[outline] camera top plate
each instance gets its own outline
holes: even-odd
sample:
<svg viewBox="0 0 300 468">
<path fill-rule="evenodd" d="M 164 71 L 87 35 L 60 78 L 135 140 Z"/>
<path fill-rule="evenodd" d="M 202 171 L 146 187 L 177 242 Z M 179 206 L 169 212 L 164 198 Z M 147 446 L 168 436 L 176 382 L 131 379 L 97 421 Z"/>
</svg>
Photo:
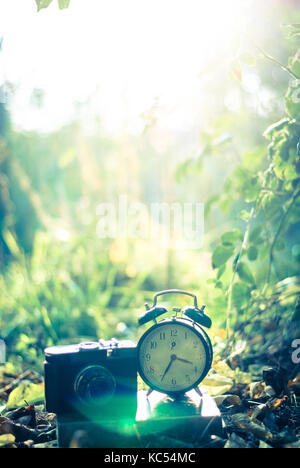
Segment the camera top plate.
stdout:
<svg viewBox="0 0 300 468">
<path fill-rule="evenodd" d="M 90 352 L 98 350 L 104 350 L 126 348 L 135 348 L 136 344 L 129 340 L 125 340 L 119 341 L 113 337 L 111 340 L 107 340 L 101 339 L 98 341 L 90 341 L 82 342 L 78 344 L 57 346 L 49 347 L 45 349 L 45 356 L 72 354 L 80 352 Z"/>
</svg>

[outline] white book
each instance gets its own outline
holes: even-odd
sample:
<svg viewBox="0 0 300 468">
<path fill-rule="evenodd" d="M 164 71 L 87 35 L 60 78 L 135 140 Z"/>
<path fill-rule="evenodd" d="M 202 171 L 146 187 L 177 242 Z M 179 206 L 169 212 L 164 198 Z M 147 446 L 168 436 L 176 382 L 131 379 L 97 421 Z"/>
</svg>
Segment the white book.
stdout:
<svg viewBox="0 0 300 468">
<path fill-rule="evenodd" d="M 4 364 L 6 361 L 6 346 L 4 340 L 0 339 L 0 364 Z"/>
</svg>

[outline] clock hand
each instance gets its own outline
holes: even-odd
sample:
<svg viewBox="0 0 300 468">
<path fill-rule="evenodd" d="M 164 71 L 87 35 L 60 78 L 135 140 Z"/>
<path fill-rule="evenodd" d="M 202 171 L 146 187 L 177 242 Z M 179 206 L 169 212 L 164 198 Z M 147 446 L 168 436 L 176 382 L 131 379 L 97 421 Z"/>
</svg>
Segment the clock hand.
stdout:
<svg viewBox="0 0 300 468">
<path fill-rule="evenodd" d="M 176 360 L 186 363 L 191 364 L 193 364 L 191 361 L 176 357 Z"/>
<path fill-rule="evenodd" d="M 162 375 L 161 381 L 162 381 L 169 370 L 174 360 L 177 359 L 176 355 L 174 354 L 173 353 L 170 357 L 170 361 L 167 367 L 164 372 L 163 377 Z"/>
</svg>

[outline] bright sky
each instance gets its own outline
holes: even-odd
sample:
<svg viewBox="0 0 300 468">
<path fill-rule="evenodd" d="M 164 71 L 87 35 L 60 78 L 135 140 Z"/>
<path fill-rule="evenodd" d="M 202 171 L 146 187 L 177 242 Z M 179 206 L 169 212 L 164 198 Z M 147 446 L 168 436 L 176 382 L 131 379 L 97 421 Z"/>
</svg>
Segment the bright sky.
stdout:
<svg viewBox="0 0 300 468">
<path fill-rule="evenodd" d="M 109 130 L 119 131 L 125 128 L 130 131 L 139 130 L 141 113 L 150 109 L 157 96 L 164 113 L 164 125 L 173 129 L 186 128 L 194 123 L 202 98 L 200 74 L 208 61 L 218 55 L 225 55 L 236 33 L 248 16 L 252 0 L 108 0 L 71 0 L 69 9 L 60 11 L 55 0 L 48 8 L 37 13 L 35 0 L 0 0 L 0 37 L 4 36 L 3 50 L 0 54 L 0 81 L 8 80 L 16 85 L 16 94 L 11 106 L 13 118 L 17 125 L 29 129 L 51 130 L 70 120 L 75 114 L 74 102 L 82 102 L 92 96 L 90 113 L 100 114 Z M 29 105 L 33 88 L 45 89 L 45 106 L 40 110 Z"/>
</svg>

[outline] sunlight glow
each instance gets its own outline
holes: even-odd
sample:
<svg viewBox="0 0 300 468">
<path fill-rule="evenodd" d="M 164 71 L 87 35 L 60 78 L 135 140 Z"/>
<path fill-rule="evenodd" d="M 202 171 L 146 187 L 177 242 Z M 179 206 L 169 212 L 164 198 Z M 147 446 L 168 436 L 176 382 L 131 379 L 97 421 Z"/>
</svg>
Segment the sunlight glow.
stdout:
<svg viewBox="0 0 300 468">
<path fill-rule="evenodd" d="M 11 105 L 14 121 L 19 126 L 28 129 L 52 130 L 69 121 L 80 110 L 74 104 L 89 101 L 88 110 L 83 111 L 83 120 L 88 124 L 96 114 L 100 116 L 107 129 L 113 132 L 139 132 L 144 124 L 141 114 L 151 108 L 157 97 L 160 110 L 160 126 L 174 130 L 187 128 L 198 124 L 204 97 L 201 87 L 201 77 L 211 62 L 222 64 L 238 47 L 239 34 L 249 19 L 252 1 L 228 0 L 191 0 L 187 2 L 170 0 L 148 2 L 144 0 L 113 0 L 109 2 L 72 0 L 68 10 L 59 11 L 54 1 L 49 8 L 37 13 L 34 0 L 27 1 L 7 0 L 0 4 L 0 36 L 4 38 L 3 51 L 0 55 L 0 81 L 7 80 L 15 85 L 16 89 Z M 32 106 L 34 88 L 44 91 L 43 106 Z"/>
</svg>

